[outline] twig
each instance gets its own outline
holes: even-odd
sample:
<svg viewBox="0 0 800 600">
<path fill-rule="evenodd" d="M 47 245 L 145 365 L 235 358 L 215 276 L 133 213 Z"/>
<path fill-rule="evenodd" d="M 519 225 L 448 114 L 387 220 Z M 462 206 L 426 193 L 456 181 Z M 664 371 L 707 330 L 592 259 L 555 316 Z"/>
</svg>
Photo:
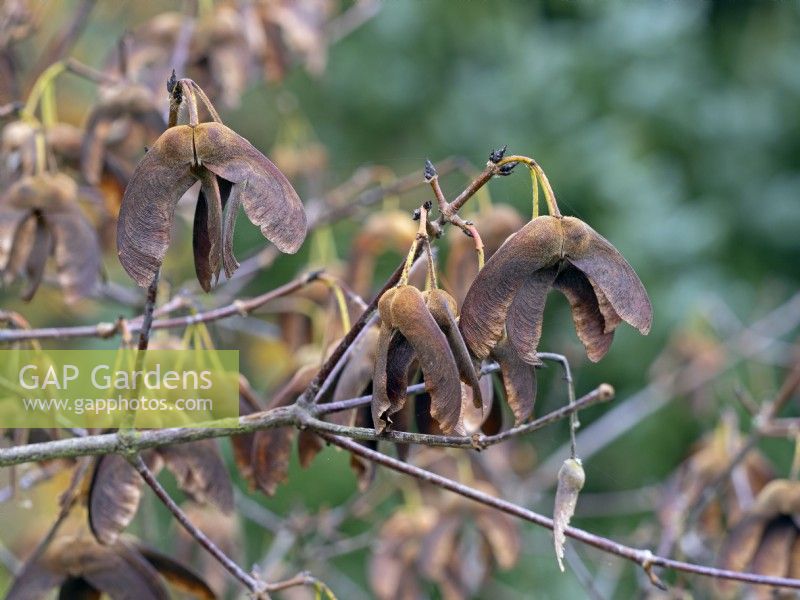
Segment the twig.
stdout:
<svg viewBox="0 0 800 600">
<path fill-rule="evenodd" d="M 45 535 L 39 542 L 34 550 L 26 560 L 26 564 L 32 564 L 39 560 L 45 552 L 69 514 L 77 499 L 81 490 L 81 484 L 90 464 L 89 459 L 83 459 L 77 463 L 69 484 L 66 489 L 61 495 L 59 499 L 60 508 L 55 520 Z"/>
<path fill-rule="evenodd" d="M 709 577 L 762 585 L 800 589 L 800 579 L 767 576 L 756 574 L 719 569 L 671 559 L 654 555 L 648 550 L 634 548 L 574 527 L 566 527 L 565 534 L 574 539 L 637 564 L 647 572 L 652 573 L 652 567 L 661 567 Z M 353 441 L 328 434 L 319 434 L 330 443 L 377 464 L 413 477 L 421 481 L 431 484 L 482 504 L 535 524 L 552 530 L 554 525 L 552 519 L 502 499 L 487 494 L 457 482 L 375 451 Z"/>
<path fill-rule="evenodd" d="M 607 385 L 602 385 L 580 399 L 572 406 L 564 406 L 534 421 L 491 436 L 438 436 L 407 432 L 387 432 L 377 436 L 374 430 L 355 427 L 349 428 L 318 420 L 318 416 L 371 403 L 372 396 L 364 396 L 332 404 L 312 405 L 293 404 L 241 417 L 234 427 L 216 427 L 212 425 L 227 425 L 229 420 L 210 422 L 208 427 L 159 429 L 136 432 L 129 438 L 123 440 L 116 434 L 100 434 L 0 449 L 0 467 L 51 459 L 117 453 L 138 452 L 146 449 L 172 444 L 185 443 L 202 439 L 228 436 L 260 430 L 287 426 L 304 427 L 322 432 L 329 431 L 357 439 L 381 439 L 430 445 L 480 449 L 540 429 L 592 404 L 609 400 L 613 397 L 613 389 Z M 420 385 L 409 387 L 408 393 L 418 393 L 424 388 Z"/>
<path fill-rule="evenodd" d="M 670 374 L 668 378 L 651 383 L 586 427 L 578 434 L 577 439 L 584 462 L 630 429 L 662 408 L 675 398 L 688 394 L 702 387 L 743 360 L 761 354 L 775 342 L 772 338 L 783 335 L 796 328 L 800 322 L 800 293 L 797 293 L 780 306 L 745 330 L 731 336 L 723 344 L 726 349 L 734 349 L 738 351 L 737 355 L 712 370 L 703 361 L 694 361 Z M 565 446 L 558 449 L 540 465 L 532 479 L 530 487 L 538 493 L 549 488 L 556 482 L 558 471 L 569 448 Z"/>
<path fill-rule="evenodd" d="M 155 273 L 153 280 L 148 288 L 145 302 L 145 306 L 138 344 L 138 349 L 137 360 L 148 347 L 150 334 L 153 323 L 153 318 L 157 297 L 160 275 L 160 268 Z"/>
<path fill-rule="evenodd" d="M 96 3 L 95 0 L 81 0 L 73 10 L 71 22 L 58 30 L 58 34 L 50 40 L 49 44 L 41 53 L 37 62 L 30 72 L 38 75 L 50 65 L 60 60 L 69 53 L 70 49 L 88 23 L 88 18 Z"/>
<path fill-rule="evenodd" d="M 363 441 L 372 440 L 383 440 L 401 443 L 417 444 L 434 447 L 471 448 L 481 450 L 518 436 L 536 431 L 562 419 L 572 416 L 580 410 L 601 402 L 609 401 L 614 395 L 613 387 L 603 384 L 577 401 L 562 407 L 536 420 L 493 435 L 476 434 L 470 437 L 427 434 L 412 432 L 386 430 L 380 434 L 371 428 L 349 427 L 320 420 L 310 415 L 301 416 L 302 426 L 317 432 L 325 432 Z"/>
<path fill-rule="evenodd" d="M 204 533 L 194 525 L 183 511 L 160 484 L 139 455 L 135 454 L 128 460 L 165 506 L 169 509 L 176 519 L 193 538 L 216 559 L 219 563 L 251 592 L 258 593 L 261 589 L 263 584 L 247 573 L 231 559 Z"/>
<path fill-rule="evenodd" d="M 227 305 L 192 315 L 154 320 L 151 330 L 167 329 L 184 327 L 197 323 L 207 323 L 238 314 L 245 314 L 253 311 L 274 299 L 294 292 L 316 279 L 321 271 L 316 271 L 302 276 L 280 287 L 248 300 L 237 300 Z M 86 337 L 94 337 L 107 338 L 120 333 L 118 325 L 110 323 L 100 323 L 96 325 L 18 330 L 0 330 L 0 343 L 34 339 L 64 339 Z M 127 323 L 130 333 L 141 332 L 143 325 L 141 316 Z"/>
</svg>

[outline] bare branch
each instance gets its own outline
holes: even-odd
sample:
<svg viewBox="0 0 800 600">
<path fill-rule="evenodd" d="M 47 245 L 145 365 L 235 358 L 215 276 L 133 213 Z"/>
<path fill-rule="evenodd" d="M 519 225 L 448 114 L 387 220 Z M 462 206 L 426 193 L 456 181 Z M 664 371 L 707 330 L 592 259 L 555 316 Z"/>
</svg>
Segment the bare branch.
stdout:
<svg viewBox="0 0 800 600">
<path fill-rule="evenodd" d="M 638 565 L 649 575 L 654 567 L 661 567 L 713 578 L 730 580 L 753 584 L 800 589 L 800 579 L 767 576 L 751 573 L 733 571 L 704 566 L 657 556 L 646 550 L 634 548 L 574 527 L 567 527 L 565 531 L 567 536 L 597 548 L 604 552 L 621 557 Z M 502 499 L 495 497 L 434 473 L 369 449 L 353 441 L 328 434 L 320 435 L 330 443 L 360 456 L 377 464 L 413 477 L 419 480 L 436 486 L 500 511 L 552 530 L 554 525 L 552 519 Z"/>
</svg>

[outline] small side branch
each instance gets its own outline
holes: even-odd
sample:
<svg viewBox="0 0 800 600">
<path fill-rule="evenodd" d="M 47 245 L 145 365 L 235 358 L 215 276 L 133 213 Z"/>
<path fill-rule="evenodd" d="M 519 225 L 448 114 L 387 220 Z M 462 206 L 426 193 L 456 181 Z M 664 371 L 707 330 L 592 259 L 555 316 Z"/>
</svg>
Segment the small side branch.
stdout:
<svg viewBox="0 0 800 600">
<path fill-rule="evenodd" d="M 574 527 L 567 527 L 565 531 L 566 535 L 576 540 L 594 547 L 608 554 L 615 555 L 635 563 L 645 571 L 655 584 L 652 568 L 660 567 L 713 578 L 767 586 L 800 589 L 800 579 L 767 576 L 751 573 L 726 570 L 671 559 L 655 555 L 648 550 L 634 548 Z M 479 503 L 551 530 L 555 527 L 552 519 L 502 499 L 482 492 L 458 482 L 367 448 L 353 441 L 328 434 L 320 434 L 330 443 L 377 464 L 454 493 Z"/>
</svg>

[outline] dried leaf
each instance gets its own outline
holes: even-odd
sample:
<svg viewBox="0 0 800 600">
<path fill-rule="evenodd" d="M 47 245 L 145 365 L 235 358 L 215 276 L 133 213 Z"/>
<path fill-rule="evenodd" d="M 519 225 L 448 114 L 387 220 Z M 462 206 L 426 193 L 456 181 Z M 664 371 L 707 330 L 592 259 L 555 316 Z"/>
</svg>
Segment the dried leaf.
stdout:
<svg viewBox="0 0 800 600">
<path fill-rule="evenodd" d="M 580 459 L 566 459 L 558 473 L 558 482 L 554 507 L 554 527 L 553 531 L 555 551 L 560 570 L 564 571 L 563 561 L 564 555 L 564 548 L 566 540 L 565 531 L 574 513 L 579 494 L 585 482 L 585 475 Z"/>
<path fill-rule="evenodd" d="M 143 481 L 135 469 L 121 455 L 106 455 L 98 459 L 95 465 L 88 498 L 88 509 L 90 529 L 98 541 L 104 544 L 114 544 L 120 533 L 130 524 L 138 509 L 142 491 Z M 155 451 L 148 451 L 141 454 L 150 471 L 157 472 L 161 469 L 161 459 Z"/>
</svg>

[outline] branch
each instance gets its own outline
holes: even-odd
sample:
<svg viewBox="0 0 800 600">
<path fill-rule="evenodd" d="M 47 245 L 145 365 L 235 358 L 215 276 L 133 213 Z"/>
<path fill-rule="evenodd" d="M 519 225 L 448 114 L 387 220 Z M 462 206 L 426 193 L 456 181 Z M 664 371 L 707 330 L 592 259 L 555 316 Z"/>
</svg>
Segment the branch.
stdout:
<svg viewBox="0 0 800 600">
<path fill-rule="evenodd" d="M 652 571 L 652 567 L 661 567 L 714 578 L 730 580 L 753 584 L 800 589 L 800 579 L 777 577 L 719 569 L 657 556 L 648 550 L 634 548 L 574 527 L 567 527 L 565 531 L 567 536 L 611 554 L 633 562 L 643 568 L 652 581 L 656 582 L 655 575 Z M 329 434 L 320 435 L 330 443 L 377 464 L 449 491 L 487 506 L 551 530 L 554 525 L 552 519 L 504 500 L 479 491 L 455 481 L 367 448 L 361 444 Z"/>
<path fill-rule="evenodd" d="M 231 559 L 204 533 L 194 525 L 183 511 L 160 484 L 139 455 L 135 454 L 128 460 L 165 506 L 169 509 L 176 519 L 197 542 L 207 551 L 230 573 L 249 590 L 255 594 L 262 592 L 263 584 L 247 573 Z"/>
<path fill-rule="evenodd" d="M 152 321 L 152 330 L 186 327 L 196 323 L 212 322 L 238 314 L 247 314 L 275 299 L 292 293 L 313 281 L 320 275 L 321 271 L 315 271 L 302 276 L 280 287 L 248 300 L 237 300 L 227 305 L 196 314 Z M 0 330 L 0 343 L 39 339 L 64 339 L 86 337 L 109 338 L 122 332 L 118 323 L 99 323 L 95 325 L 83 326 L 9 330 Z M 144 315 L 127 322 L 128 331 L 132 333 L 141 332 L 144 328 Z"/>
<path fill-rule="evenodd" d="M 0 467 L 61 458 L 118 453 L 123 454 L 166 445 L 185 443 L 209 438 L 224 437 L 261 430 L 290 426 L 335 434 L 362 440 L 386 440 L 434 446 L 481 449 L 545 427 L 589 406 L 610 400 L 614 393 L 610 385 L 603 384 L 571 405 L 566 405 L 536 420 L 490 436 L 477 434 L 470 437 L 429 435 L 410 432 L 389 431 L 377 435 L 373 429 L 340 426 L 318 419 L 323 415 L 369 404 L 373 400 L 371 395 L 321 405 L 295 404 L 240 417 L 233 427 L 224 427 L 231 421 L 225 419 L 208 423 L 207 427 L 177 428 L 137 431 L 123 441 L 117 434 L 103 434 L 72 438 L 0 449 Z M 407 394 L 415 394 L 424 391 L 424 383 L 408 387 Z M 496 364 L 485 367 L 482 373 L 494 372 L 499 368 Z"/>
<path fill-rule="evenodd" d="M 744 360 L 762 354 L 776 342 L 775 338 L 788 333 L 800 325 L 800 293 L 796 293 L 784 303 L 749 327 L 729 337 L 722 345 L 725 351 L 735 351 L 735 355 L 718 367 L 711 369 L 701 361 L 694 361 L 676 370 L 667 377 L 651 383 L 594 421 L 577 435 L 577 442 L 581 449 L 581 456 L 585 461 L 641 422 L 652 415 L 675 399 L 698 390 Z M 564 445 L 540 465 L 531 482 L 531 489 L 537 492 L 550 488 L 556 482 L 563 455 L 570 450 Z"/>
</svg>

